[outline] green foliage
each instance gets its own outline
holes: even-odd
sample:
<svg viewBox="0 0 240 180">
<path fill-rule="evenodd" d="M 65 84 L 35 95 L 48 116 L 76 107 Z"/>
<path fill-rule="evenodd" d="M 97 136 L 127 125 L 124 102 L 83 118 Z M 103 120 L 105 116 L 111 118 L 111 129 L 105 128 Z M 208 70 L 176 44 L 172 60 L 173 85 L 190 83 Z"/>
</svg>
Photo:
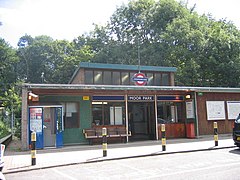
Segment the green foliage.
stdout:
<svg viewBox="0 0 240 180">
<path fill-rule="evenodd" d="M 8 89 L 12 83 L 15 83 L 17 78 L 16 67 L 17 61 L 18 63 L 18 58 L 16 54 L 16 51 L 7 43 L 6 43 L 4 39 L 0 38 L 0 87 L 1 91 L 0 92 L 0 96 L 3 95 L 4 91 Z"/>
<path fill-rule="evenodd" d="M 20 38 L 17 50 L 13 49 L 2 39 L 0 39 L 0 65 L 2 95 L 13 84 L 19 81 L 34 83 L 68 83 L 81 61 L 88 61 L 106 63 L 134 64 L 137 65 L 140 57 L 141 65 L 164 66 L 172 66 L 177 67 L 176 80 L 176 85 L 240 87 L 239 81 L 240 75 L 240 31 L 231 23 L 224 20 L 216 20 L 209 15 L 205 15 L 199 16 L 194 10 L 195 6 L 191 8 L 187 8 L 188 4 L 171 0 L 131 0 L 128 4 L 118 7 L 110 18 L 110 20 L 106 26 L 95 25 L 95 29 L 87 34 L 81 35 L 71 42 L 64 40 L 55 40 L 47 36 L 41 36 L 33 37 L 26 35 Z"/>
<path fill-rule="evenodd" d="M 20 62 L 18 68 L 20 73 L 20 77 L 23 81 L 33 83 L 68 83 L 73 73 L 78 66 L 79 62 L 90 59 L 92 57 L 90 47 L 85 46 L 77 47 L 74 42 L 69 42 L 65 40 L 54 40 L 47 36 L 38 36 L 34 38 L 26 37 L 28 38 L 23 37 L 19 40 L 24 42 L 24 46 L 19 46 L 23 43 L 19 42 L 19 45 L 18 53 L 20 57 Z"/>
<path fill-rule="evenodd" d="M 6 126 L 6 125 L 1 119 L 0 121 L 0 139 L 4 137 L 5 137 L 11 133 L 10 130 L 10 128 Z"/>
<path fill-rule="evenodd" d="M 223 20 L 217 21 L 210 16 L 204 15 L 200 16 L 194 11 L 194 7 L 187 10 L 187 4 L 177 2 L 173 0 L 163 0 L 159 1 L 145 0 L 140 0 L 136 1 L 130 1 L 128 5 L 119 7 L 112 16 L 109 24 L 105 27 L 96 27 L 95 31 L 89 37 L 95 41 L 100 43 L 100 47 L 92 61 L 99 62 L 133 64 L 138 64 L 138 49 L 139 49 L 141 65 L 173 66 L 178 68 L 176 76 L 176 85 L 203 86 L 209 86 L 240 87 L 239 80 L 240 74 L 239 70 L 240 54 L 240 37 L 239 30 L 232 24 Z"/>
</svg>

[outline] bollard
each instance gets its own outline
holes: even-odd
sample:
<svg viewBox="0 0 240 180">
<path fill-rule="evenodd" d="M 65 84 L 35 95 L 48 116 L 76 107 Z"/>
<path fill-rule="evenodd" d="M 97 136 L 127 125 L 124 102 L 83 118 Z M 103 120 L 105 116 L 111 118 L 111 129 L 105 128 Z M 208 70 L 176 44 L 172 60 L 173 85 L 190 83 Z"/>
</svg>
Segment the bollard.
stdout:
<svg viewBox="0 0 240 180">
<path fill-rule="evenodd" d="M 218 146 L 218 135 L 217 126 L 217 122 L 214 122 L 214 136 L 215 146 Z"/>
<path fill-rule="evenodd" d="M 32 132 L 31 135 L 31 156 L 32 164 L 31 162 L 32 165 L 36 165 L 36 132 Z"/>
<path fill-rule="evenodd" d="M 161 124 L 161 128 L 162 142 L 162 151 L 166 151 L 166 137 L 165 128 L 165 124 Z"/>
<path fill-rule="evenodd" d="M 103 153 L 103 157 L 106 157 L 107 155 L 107 129 L 106 128 L 102 128 L 102 143 Z"/>
</svg>

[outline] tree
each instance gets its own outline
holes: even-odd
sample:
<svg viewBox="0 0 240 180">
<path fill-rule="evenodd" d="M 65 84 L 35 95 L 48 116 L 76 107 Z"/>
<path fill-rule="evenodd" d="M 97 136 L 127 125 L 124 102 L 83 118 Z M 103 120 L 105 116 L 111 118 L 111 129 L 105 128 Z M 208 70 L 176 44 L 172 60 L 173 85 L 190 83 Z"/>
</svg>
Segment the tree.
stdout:
<svg viewBox="0 0 240 180">
<path fill-rule="evenodd" d="M 68 83 L 73 73 L 76 69 L 81 61 L 87 61 L 93 57 L 90 46 L 84 46 L 78 47 L 76 41 L 71 42 L 64 40 L 54 40 L 48 36 L 38 36 L 34 38 L 30 36 L 26 35 L 19 39 L 18 47 L 18 54 L 20 58 L 20 62 L 18 65 L 19 78 L 26 82 L 33 83 Z"/>
<path fill-rule="evenodd" d="M 5 125 L 10 124 L 11 126 L 12 134 L 15 130 L 20 128 L 20 126 L 16 126 L 16 128 L 14 124 L 16 116 L 18 118 L 22 117 L 21 116 L 21 99 L 19 93 L 21 92 L 20 89 L 17 88 L 17 86 L 11 85 L 11 87 L 6 91 L 5 92 L 3 96 L 1 97 L 0 98 L 2 101 L 6 111 L 8 112 L 10 119 L 9 117 L 9 122 L 5 122 Z"/>
<path fill-rule="evenodd" d="M 5 91 L 9 88 L 11 84 L 15 83 L 17 81 L 16 66 L 17 61 L 18 63 L 18 58 L 16 54 L 16 51 L 7 43 L 6 43 L 4 39 L 0 38 L 0 87 L 1 89 L 0 96 L 4 94 Z"/>
<path fill-rule="evenodd" d="M 138 64 L 137 60 L 140 56 L 141 61 L 141 65 L 174 66 L 178 68 L 176 76 L 177 84 L 181 85 L 202 86 L 220 86 L 235 87 L 239 86 L 239 47 L 239 30 L 232 24 L 223 20 L 217 21 L 209 15 L 205 15 L 199 16 L 194 10 L 195 6 L 189 9 L 186 3 L 180 3 L 174 0 L 163 0 L 159 1 L 147 0 L 140 0 L 136 1 L 130 1 L 128 5 L 119 7 L 111 17 L 109 24 L 102 28 L 97 27 L 89 38 L 98 44 L 98 49 L 92 61 L 96 62 L 134 64 Z M 229 75 L 234 78 L 228 80 Z M 138 58 L 138 52 L 140 55 Z"/>
</svg>

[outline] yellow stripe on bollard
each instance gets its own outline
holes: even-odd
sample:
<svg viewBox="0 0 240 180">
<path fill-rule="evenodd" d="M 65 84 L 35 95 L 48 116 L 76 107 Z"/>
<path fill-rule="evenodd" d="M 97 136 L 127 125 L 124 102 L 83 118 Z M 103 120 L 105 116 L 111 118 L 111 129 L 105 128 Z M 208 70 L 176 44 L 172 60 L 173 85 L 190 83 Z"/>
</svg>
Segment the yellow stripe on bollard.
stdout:
<svg viewBox="0 0 240 180">
<path fill-rule="evenodd" d="M 36 158 L 36 150 L 31 150 L 31 158 Z"/>
<path fill-rule="evenodd" d="M 103 157 L 106 157 L 107 155 L 107 129 L 106 128 L 102 128 L 102 143 L 103 153 Z"/>
<path fill-rule="evenodd" d="M 162 138 L 162 145 L 166 145 L 166 138 Z"/>
<path fill-rule="evenodd" d="M 35 141 L 36 143 L 36 134 L 37 133 L 33 132 L 31 134 L 31 141 Z"/>
<path fill-rule="evenodd" d="M 214 136 L 215 146 L 218 146 L 218 128 L 217 130 L 218 126 L 217 128 L 217 122 L 214 122 Z"/>
<path fill-rule="evenodd" d="M 161 124 L 161 128 L 162 140 L 162 151 L 166 151 L 166 137 L 165 128 L 165 124 Z"/>
<path fill-rule="evenodd" d="M 33 165 L 36 165 L 36 134 L 37 133 L 33 132 L 31 134 L 31 162 L 32 160 L 31 164 Z"/>
</svg>

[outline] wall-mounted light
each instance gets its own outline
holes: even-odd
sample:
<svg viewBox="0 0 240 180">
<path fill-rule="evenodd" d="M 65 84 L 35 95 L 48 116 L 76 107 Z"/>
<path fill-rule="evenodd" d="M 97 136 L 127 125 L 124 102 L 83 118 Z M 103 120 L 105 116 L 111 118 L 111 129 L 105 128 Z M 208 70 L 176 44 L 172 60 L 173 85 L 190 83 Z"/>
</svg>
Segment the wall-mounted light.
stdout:
<svg viewBox="0 0 240 180">
<path fill-rule="evenodd" d="M 39 101 L 39 96 L 31 92 L 29 92 L 28 95 L 28 100 L 35 101 Z"/>
<path fill-rule="evenodd" d="M 186 99 L 190 99 L 191 97 L 190 93 L 189 95 L 188 93 L 185 97 Z"/>
</svg>

